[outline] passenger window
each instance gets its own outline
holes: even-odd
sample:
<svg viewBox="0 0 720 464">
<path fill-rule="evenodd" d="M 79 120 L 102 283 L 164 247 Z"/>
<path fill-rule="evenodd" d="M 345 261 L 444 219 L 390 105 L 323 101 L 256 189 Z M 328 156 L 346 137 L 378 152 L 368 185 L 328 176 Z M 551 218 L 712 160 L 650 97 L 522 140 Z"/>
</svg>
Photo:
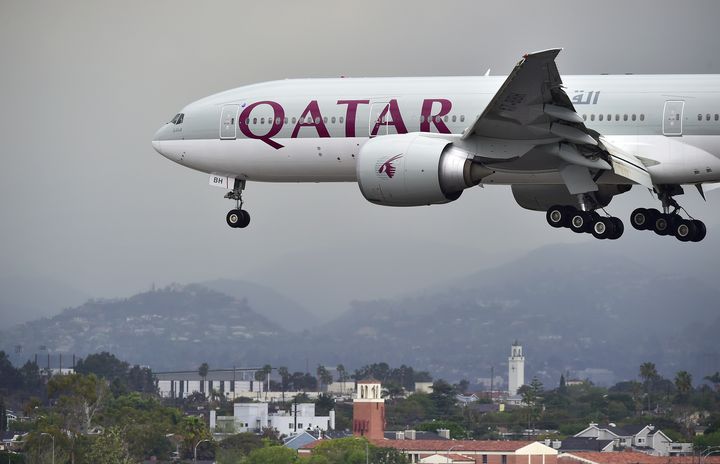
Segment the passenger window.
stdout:
<svg viewBox="0 0 720 464">
<path fill-rule="evenodd" d="M 619 121 L 620 119 L 619 114 L 616 114 L 615 117 L 615 121 Z"/>
<path fill-rule="evenodd" d="M 325 116 L 323 119 L 324 123 L 327 124 L 328 120 L 329 119 Z"/>
<path fill-rule="evenodd" d="M 253 118 L 253 124 L 257 124 L 257 118 L 255 118 L 257 117 Z"/>
<path fill-rule="evenodd" d="M 465 121 L 465 117 L 466 116 L 462 115 L 460 117 L 460 122 L 464 122 Z"/>
<path fill-rule="evenodd" d="M 636 114 L 632 114 L 631 118 L 633 120 L 631 121 L 636 121 Z"/>
<path fill-rule="evenodd" d="M 700 114 L 699 113 L 697 117 L 698 121 L 702 121 L 702 115 Z"/>
<path fill-rule="evenodd" d="M 339 117 L 339 123 L 341 123 L 341 125 L 344 121 L 344 117 L 340 116 L 342 117 Z"/>
<path fill-rule="evenodd" d="M 717 121 L 720 119 L 720 115 L 716 113 L 714 116 L 714 120 Z"/>
<path fill-rule="evenodd" d="M 333 116 L 331 119 L 331 123 L 334 124 L 335 124 L 336 120 L 336 117 Z"/>
<path fill-rule="evenodd" d="M 245 124 L 248 125 L 250 124 L 250 118 L 248 118 L 245 120 Z"/>
<path fill-rule="evenodd" d="M 281 123 L 281 120 L 278 116 L 275 120 L 275 124 L 278 125 Z"/>
<path fill-rule="evenodd" d="M 585 114 L 583 114 L 582 117 L 584 121 L 587 121 L 587 115 Z"/>
<path fill-rule="evenodd" d="M 449 119 L 447 115 L 445 115 L 443 119 L 444 119 L 445 122 L 448 122 L 448 118 Z"/>
<path fill-rule="evenodd" d="M 599 122 L 600 121 L 603 121 L 604 117 L 603 113 L 602 115 L 601 113 L 598 117 Z"/>
<path fill-rule="evenodd" d="M 628 120 L 628 116 L 629 115 L 625 114 L 623 116 L 623 121 L 627 121 Z"/>
<path fill-rule="evenodd" d="M 711 116 L 708 112 L 708 114 L 706 114 L 706 120 L 709 121 L 710 121 Z M 182 116 L 181 114 L 180 122 L 178 124 L 182 122 Z"/>
<path fill-rule="evenodd" d="M 593 114 L 590 115 L 590 120 L 593 121 L 595 120 L 595 115 Z"/>
<path fill-rule="evenodd" d="M 315 119 L 315 123 L 316 125 L 320 124 L 320 117 L 316 117 Z"/>
<path fill-rule="evenodd" d="M 645 118 L 644 114 L 640 114 L 640 121 L 644 121 Z"/>
<path fill-rule="evenodd" d="M 611 121 L 612 120 L 612 116 L 613 115 L 609 114 L 607 116 L 607 121 Z"/>
<path fill-rule="evenodd" d="M 260 124 L 264 124 L 265 122 L 265 118 L 263 117 L 261 117 L 260 122 Z"/>
<path fill-rule="evenodd" d="M 293 124 L 297 123 L 296 122 L 296 118 L 294 117 L 292 117 L 291 122 Z"/>
<path fill-rule="evenodd" d="M 456 122 L 457 118 L 456 114 L 455 116 L 454 114 L 452 117 L 452 122 Z"/>
<path fill-rule="evenodd" d="M 284 119 L 284 124 L 288 124 L 288 119 L 286 116 Z"/>
</svg>

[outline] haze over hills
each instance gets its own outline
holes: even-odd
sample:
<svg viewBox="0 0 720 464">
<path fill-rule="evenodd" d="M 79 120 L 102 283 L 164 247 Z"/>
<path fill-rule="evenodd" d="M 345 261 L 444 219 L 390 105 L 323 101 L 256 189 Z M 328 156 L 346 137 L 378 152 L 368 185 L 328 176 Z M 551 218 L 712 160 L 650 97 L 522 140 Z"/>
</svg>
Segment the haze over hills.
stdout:
<svg viewBox="0 0 720 464">
<path fill-rule="evenodd" d="M 116 300 L 92 301 L 54 317 L 33 322 L 0 334 L 0 348 L 10 352 L 15 345 L 23 345 L 26 360 L 41 340 L 51 352 L 84 354 L 107 350 L 131 362 L 150 365 L 154 370 L 195 369 L 202 361 L 216 367 L 275 365 L 300 370 L 322 363 L 331 367 L 341 362 L 351 369 L 372 362 L 404 363 L 450 380 L 487 378 L 493 365 L 497 374 L 504 375 L 510 344 L 517 339 L 525 346 L 527 380 L 536 374 L 547 384 L 554 384 L 562 373 L 609 382 L 637 377 L 638 364 L 653 360 L 662 374 L 669 376 L 684 368 L 698 379 L 720 369 L 720 350 L 715 341 L 720 325 L 715 302 L 720 301 L 720 292 L 697 278 L 672 276 L 637 263 L 621 255 L 608 253 L 597 261 L 597 252 L 580 245 L 544 247 L 518 260 L 485 270 L 403 298 L 354 302 L 342 316 L 319 326 L 301 305 L 266 288 L 252 284 L 224 281 L 202 284 L 234 293 L 231 297 L 200 285 L 174 286 Z M 306 322 L 307 331 L 287 330 L 291 320 L 296 327 Z"/>
</svg>

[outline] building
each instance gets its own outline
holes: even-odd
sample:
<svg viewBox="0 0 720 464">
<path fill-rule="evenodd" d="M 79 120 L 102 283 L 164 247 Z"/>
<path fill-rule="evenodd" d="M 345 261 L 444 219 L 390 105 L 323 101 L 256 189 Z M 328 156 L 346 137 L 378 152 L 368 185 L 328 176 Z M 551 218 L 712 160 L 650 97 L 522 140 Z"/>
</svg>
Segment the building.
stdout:
<svg viewBox="0 0 720 464">
<path fill-rule="evenodd" d="M 614 451 L 629 449 L 656 456 L 675 456 L 692 454 L 692 443 L 678 443 L 674 442 L 660 430 L 651 425 L 627 425 L 621 428 L 612 423 L 605 425 L 590 423 L 588 427 L 573 437 L 600 440 L 608 440 L 612 442 Z"/>
<path fill-rule="evenodd" d="M 666 457 L 654 456 L 634 451 L 625 451 L 621 452 L 580 452 L 562 453 L 558 455 L 558 463 L 561 464 L 701 464 L 720 464 L 720 456 L 709 456 L 700 460 L 698 456 L 676 456 Z"/>
<path fill-rule="evenodd" d="M 219 436 L 229 434 L 248 432 L 260 433 L 264 428 L 273 428 L 282 436 L 293 436 L 305 431 L 316 432 L 326 432 L 335 428 L 335 413 L 332 409 L 327 416 L 315 416 L 315 403 L 293 403 L 288 411 L 269 412 L 268 403 L 234 403 L 233 416 L 216 416 L 215 411 L 210 411 L 210 428 L 212 433 Z"/>
<path fill-rule="evenodd" d="M 385 407 L 384 400 L 381 395 L 382 390 L 380 381 L 370 379 L 357 382 L 357 390 L 355 399 L 353 401 L 353 434 L 356 436 L 361 436 L 371 439 L 383 439 L 385 428 Z"/>
<path fill-rule="evenodd" d="M 204 378 L 200 376 L 197 370 L 191 371 L 164 372 L 155 374 L 158 391 L 161 397 L 170 398 L 186 398 L 196 392 L 202 393 L 209 396 L 214 390 L 231 400 L 241 396 L 260 399 L 264 390 L 264 382 L 253 380 L 244 380 L 245 371 L 229 369 L 219 369 L 217 370 L 210 370 Z"/>
<path fill-rule="evenodd" d="M 516 340 L 512 345 L 511 350 L 511 355 L 508 359 L 508 395 L 511 397 L 517 396 L 519 387 L 525 384 L 524 375 L 524 359 L 522 347 Z"/>
<path fill-rule="evenodd" d="M 371 443 L 376 446 L 396 449 L 406 454 L 412 463 L 432 464 L 437 463 L 472 464 L 557 464 L 558 451 L 539 442 L 525 441 L 485 441 L 463 440 L 418 440 L 408 439 L 407 434 L 404 440 L 371 439 Z M 308 456 L 314 447 L 318 445 L 321 441 L 316 441 L 299 449 L 299 455 Z"/>
<path fill-rule="evenodd" d="M 433 382 L 415 382 L 414 392 L 417 393 L 421 393 L 428 394 L 432 393 L 433 389 Z"/>
</svg>

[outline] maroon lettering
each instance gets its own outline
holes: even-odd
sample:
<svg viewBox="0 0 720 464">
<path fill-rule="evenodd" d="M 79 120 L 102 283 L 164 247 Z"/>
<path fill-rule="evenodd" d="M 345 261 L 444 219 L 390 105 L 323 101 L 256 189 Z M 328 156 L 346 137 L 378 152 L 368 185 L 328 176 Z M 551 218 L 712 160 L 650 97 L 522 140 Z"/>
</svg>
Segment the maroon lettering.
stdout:
<svg viewBox="0 0 720 464">
<path fill-rule="evenodd" d="M 420 128 L 420 132 L 431 132 L 430 123 L 434 123 L 437 129 L 438 133 L 445 133 L 449 134 L 451 132 L 445 123 L 443 122 L 442 117 L 446 115 L 451 111 L 452 105 L 451 101 L 446 99 L 425 99 L 422 106 Z M 432 108 L 434 103 L 439 102 L 441 106 L 438 113 L 432 115 Z"/>
<path fill-rule="evenodd" d="M 363 104 L 369 104 L 369 100 L 338 100 L 337 105 L 347 104 L 347 108 L 345 120 L 345 137 L 355 137 L 356 129 L 356 118 L 358 105 Z"/>
<path fill-rule="evenodd" d="M 374 126 L 370 133 L 371 137 L 376 136 L 380 127 L 383 126 L 394 126 L 398 134 L 402 134 L 407 133 L 407 130 L 399 110 L 398 104 L 396 99 L 391 99 L 383 109 L 376 119 Z M 387 120 L 387 114 L 390 113 L 391 120 Z"/>
<path fill-rule="evenodd" d="M 301 127 L 315 127 L 319 137 L 330 137 L 329 133 L 323 121 L 318 104 L 317 100 L 312 100 L 303 112 L 293 130 L 291 138 L 297 138 L 299 132 Z M 312 118 L 310 122 L 306 122 L 306 118 L 308 115 Z"/>
<path fill-rule="evenodd" d="M 239 126 L 240 130 L 246 137 L 260 140 L 278 150 L 284 146 L 270 139 L 279 133 L 283 126 L 285 113 L 281 105 L 276 102 L 270 101 L 260 101 L 251 104 L 244 108 L 239 117 Z M 274 113 L 272 126 L 267 133 L 262 135 L 254 134 L 251 130 L 247 122 L 253 109 L 261 105 L 268 105 L 273 108 Z"/>
</svg>

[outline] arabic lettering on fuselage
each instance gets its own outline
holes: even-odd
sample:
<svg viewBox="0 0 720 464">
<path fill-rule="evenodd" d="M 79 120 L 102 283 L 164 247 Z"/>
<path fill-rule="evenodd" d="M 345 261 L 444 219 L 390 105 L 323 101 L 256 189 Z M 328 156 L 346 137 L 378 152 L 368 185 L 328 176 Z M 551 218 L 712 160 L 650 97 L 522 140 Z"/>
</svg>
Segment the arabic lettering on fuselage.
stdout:
<svg viewBox="0 0 720 464">
<path fill-rule="evenodd" d="M 600 93 L 600 91 L 590 91 L 586 93 L 584 90 L 577 90 L 572 98 L 572 102 L 574 105 L 597 104 Z"/>
<path fill-rule="evenodd" d="M 238 118 L 238 125 L 242 134 L 249 138 L 260 140 L 276 149 L 280 149 L 284 146 L 273 139 L 283 128 L 285 124 L 285 110 L 280 103 L 269 100 L 262 100 L 244 106 Z M 435 126 L 438 133 L 451 133 L 443 119 L 452 110 L 452 103 L 449 99 L 437 98 L 423 99 L 420 114 L 420 132 L 431 132 L 431 124 Z M 318 137 L 331 137 L 328 130 L 317 100 L 312 100 L 305 108 L 295 123 L 290 138 L 297 138 L 302 128 L 314 128 Z M 383 107 L 376 116 L 374 126 L 369 132 L 371 137 L 378 135 L 380 128 L 393 126 L 398 134 L 408 133 L 403 117 L 396 99 L 392 99 L 387 102 L 382 102 Z M 370 105 L 370 99 L 359 100 L 337 100 L 337 105 L 345 106 L 345 137 L 355 137 L 358 107 L 362 105 Z M 252 113 L 256 108 L 269 106 L 273 113 L 271 127 L 264 133 L 260 134 L 253 132 L 251 125 Z"/>
</svg>

